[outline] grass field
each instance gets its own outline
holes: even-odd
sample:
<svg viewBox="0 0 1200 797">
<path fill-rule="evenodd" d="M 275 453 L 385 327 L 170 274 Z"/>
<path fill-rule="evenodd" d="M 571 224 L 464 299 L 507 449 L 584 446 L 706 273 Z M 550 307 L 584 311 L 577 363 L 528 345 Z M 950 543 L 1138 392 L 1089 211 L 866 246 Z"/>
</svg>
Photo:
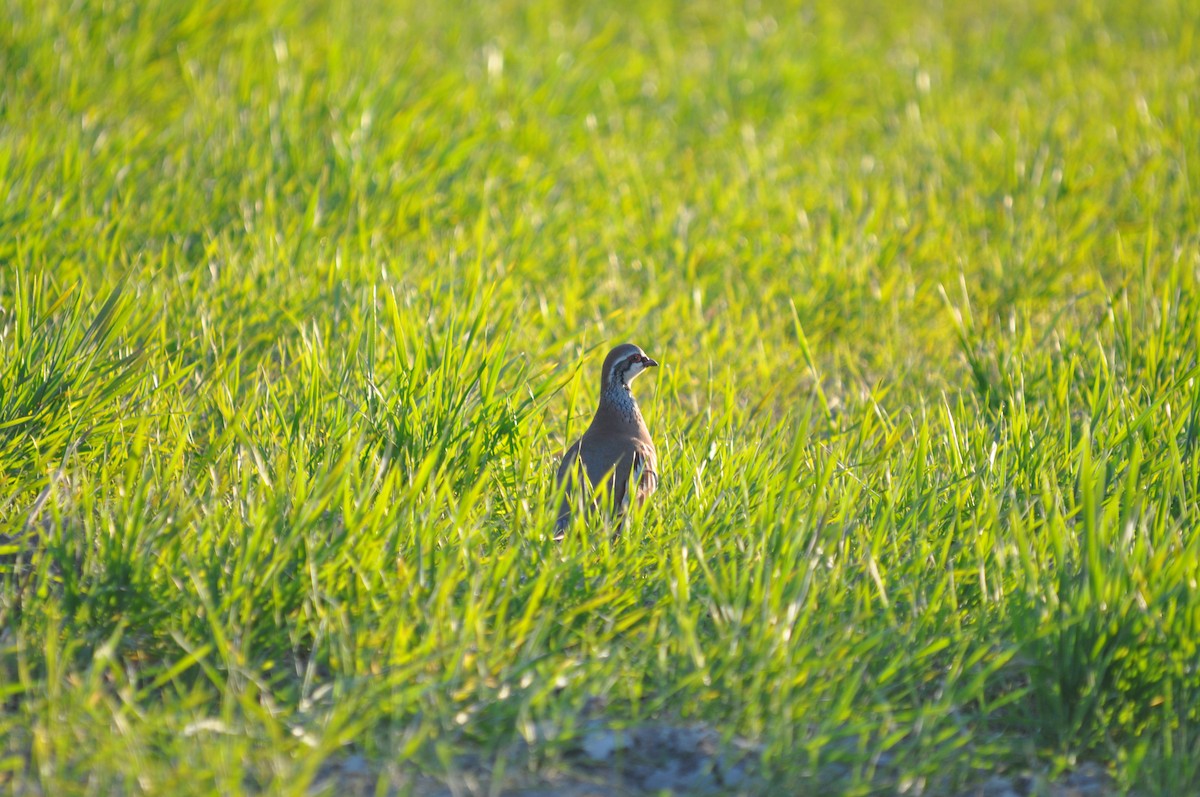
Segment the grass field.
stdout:
<svg viewBox="0 0 1200 797">
<path fill-rule="evenodd" d="M 749 794 L 967 794 L 998 773 L 1034 773 L 1047 785 L 1089 763 L 1106 768 L 1115 792 L 1200 794 L 1200 122 L 1200 10 L 1189 0 L 937 2 L 500 2 L 476 6 L 384 0 L 4 1 L 0 51 L 0 786 L 16 795 L 315 794 L 338 763 L 352 759 L 366 794 L 448 781 L 462 794 L 577 777 L 576 748 L 590 721 L 614 728 L 701 724 L 758 751 Z M 664 364 L 635 385 L 661 457 L 662 487 L 642 519 L 614 544 L 602 532 L 551 541 L 554 460 L 591 417 L 604 351 L 630 339 Z"/>
</svg>

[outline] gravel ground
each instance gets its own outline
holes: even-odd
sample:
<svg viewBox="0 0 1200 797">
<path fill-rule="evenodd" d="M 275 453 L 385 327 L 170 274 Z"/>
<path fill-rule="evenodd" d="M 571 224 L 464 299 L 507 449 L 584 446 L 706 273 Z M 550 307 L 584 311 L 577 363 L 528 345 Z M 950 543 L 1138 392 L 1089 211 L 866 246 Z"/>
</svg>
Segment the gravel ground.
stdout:
<svg viewBox="0 0 1200 797">
<path fill-rule="evenodd" d="M 564 751 L 565 771 L 534 775 L 519 766 L 508 767 L 498 788 L 490 767 L 465 758 L 458 773 L 443 779 L 375 767 L 360 755 L 352 755 L 325 768 L 312 791 L 312 797 L 331 795 L 374 795 L 382 782 L 387 795 L 421 797 L 634 797 L 645 795 L 744 795 L 748 797 L 780 794 L 778 786 L 771 787 L 758 777 L 759 747 L 741 740 L 725 741 L 717 730 L 701 724 L 684 725 L 650 724 L 631 729 L 616 729 L 595 721 Z M 1086 762 L 1073 771 L 1052 780 L 1036 774 L 995 775 L 968 789 L 949 792 L 927 787 L 922 793 L 939 797 L 1109 797 L 1118 791 L 1102 766 Z M 835 795 L 850 785 L 850 768 L 831 763 L 797 793 Z M 878 794 L 900 794 L 885 757 L 876 766 Z"/>
</svg>

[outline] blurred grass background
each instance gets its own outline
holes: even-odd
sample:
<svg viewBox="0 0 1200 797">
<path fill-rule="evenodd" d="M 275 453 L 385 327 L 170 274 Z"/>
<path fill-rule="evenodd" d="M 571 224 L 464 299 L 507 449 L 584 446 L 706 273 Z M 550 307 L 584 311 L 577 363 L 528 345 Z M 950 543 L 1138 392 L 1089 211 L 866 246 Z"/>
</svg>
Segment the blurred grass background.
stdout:
<svg viewBox="0 0 1200 797">
<path fill-rule="evenodd" d="M 464 751 L 503 761 L 526 740 L 538 742 L 526 769 L 559 766 L 546 722 L 568 739 L 583 706 L 603 695 L 612 721 L 699 720 L 763 744 L 768 783 L 814 783 L 831 748 L 854 764 L 848 794 L 901 787 L 953 794 L 997 771 L 1104 763 L 1122 790 L 1179 795 L 1198 789 L 1198 369 L 1198 10 L 1189 2 L 812 3 L 355 3 L 6 1 L 0 33 L 0 423 L 0 691 L 0 779 L 18 794 L 303 793 L 324 763 L 353 750 L 374 762 L 444 773 Z M 664 365 L 637 390 L 663 460 L 663 489 L 640 526 L 620 541 L 549 542 L 547 508 L 555 456 L 589 420 L 603 351 L 632 339 Z"/>
</svg>

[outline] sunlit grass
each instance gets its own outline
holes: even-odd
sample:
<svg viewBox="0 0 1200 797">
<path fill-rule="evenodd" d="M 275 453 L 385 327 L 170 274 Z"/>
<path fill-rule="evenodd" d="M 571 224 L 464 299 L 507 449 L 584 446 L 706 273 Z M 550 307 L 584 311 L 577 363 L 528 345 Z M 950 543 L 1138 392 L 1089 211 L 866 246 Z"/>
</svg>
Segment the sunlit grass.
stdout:
<svg viewBox="0 0 1200 797">
<path fill-rule="evenodd" d="M 7 0 L 0 44 L 0 783 L 19 794 L 304 793 L 326 762 L 355 752 L 391 774 L 452 771 L 466 752 L 513 767 L 555 770 L 559 749 L 598 697 L 612 723 L 696 720 L 762 744 L 765 783 L 816 786 L 831 755 L 852 765 L 839 790 L 954 793 L 998 770 L 1057 772 L 1094 760 L 1139 794 L 1186 794 L 1200 783 L 1200 538 L 1200 336 L 1196 15 L 1186 2 L 1070 4 L 1009 0 L 987 10 L 934 4 L 489 4 L 477 7 L 382 2 L 59 3 Z M 644 517 L 623 537 L 551 540 L 554 459 L 591 417 L 603 352 L 629 339 L 663 363 L 636 391 L 660 451 L 662 486 Z"/>
</svg>

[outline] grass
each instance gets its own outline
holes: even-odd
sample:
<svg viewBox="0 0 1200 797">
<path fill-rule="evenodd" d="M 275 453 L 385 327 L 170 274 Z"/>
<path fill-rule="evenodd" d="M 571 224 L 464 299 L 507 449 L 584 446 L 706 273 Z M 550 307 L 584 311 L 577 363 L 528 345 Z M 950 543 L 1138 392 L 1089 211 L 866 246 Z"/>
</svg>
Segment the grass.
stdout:
<svg viewBox="0 0 1200 797">
<path fill-rule="evenodd" d="M 1200 789 L 1200 360 L 1200 243 L 1197 18 L 1190 2 L 1004 0 L 987 8 L 939 3 L 498 3 L 476 6 L 391 2 L 6 0 L 0 43 L 0 391 L 0 782 L 14 794 L 304 794 L 325 763 L 354 751 L 385 772 L 452 773 L 464 752 L 515 769 L 554 770 L 585 706 L 599 695 L 612 722 L 699 721 L 760 743 L 770 789 L 811 789 L 831 754 L 853 765 L 842 791 L 957 793 L 999 771 L 1065 772 L 1084 760 L 1103 763 L 1122 791 L 1176 796 Z M 635 340 L 664 365 L 636 386 L 662 461 L 662 488 L 640 523 L 614 544 L 601 534 L 552 543 L 551 475 L 557 453 L 587 424 L 606 347 Z"/>
</svg>

